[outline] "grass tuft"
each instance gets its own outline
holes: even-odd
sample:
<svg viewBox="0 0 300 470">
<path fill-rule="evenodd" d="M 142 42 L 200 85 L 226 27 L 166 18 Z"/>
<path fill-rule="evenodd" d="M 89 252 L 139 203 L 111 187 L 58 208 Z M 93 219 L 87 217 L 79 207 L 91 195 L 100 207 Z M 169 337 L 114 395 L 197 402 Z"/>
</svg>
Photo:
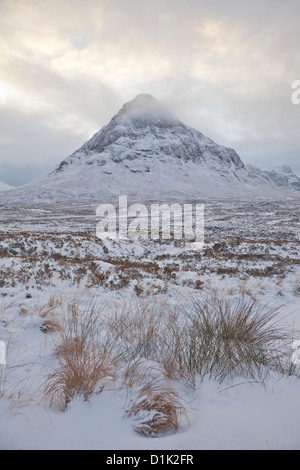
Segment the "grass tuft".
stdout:
<svg viewBox="0 0 300 470">
<path fill-rule="evenodd" d="M 290 356 L 291 332 L 284 324 L 282 320 L 282 307 L 263 303 L 257 295 L 238 295 L 233 297 L 221 291 L 211 290 L 204 296 L 190 300 L 181 311 L 180 329 L 177 324 L 172 330 L 174 336 L 172 353 L 180 369 L 187 370 L 198 374 L 202 377 L 207 376 L 220 382 L 239 376 L 247 378 L 263 378 L 269 371 L 286 372 L 286 359 Z"/>
<path fill-rule="evenodd" d="M 115 373 L 115 366 L 112 360 L 105 352 L 99 339 L 99 330 L 100 326 L 98 320 L 101 311 L 94 305 L 88 305 L 82 313 L 77 302 L 71 302 L 68 306 L 68 313 L 66 316 L 55 351 L 58 363 L 57 367 L 46 377 L 45 393 L 46 397 L 50 397 L 50 403 L 57 402 L 61 409 L 65 410 L 72 399 L 77 396 L 81 396 L 84 400 L 88 400 L 90 395 L 94 392 L 100 392 L 103 387 L 98 387 L 105 378 L 113 378 Z"/>
</svg>

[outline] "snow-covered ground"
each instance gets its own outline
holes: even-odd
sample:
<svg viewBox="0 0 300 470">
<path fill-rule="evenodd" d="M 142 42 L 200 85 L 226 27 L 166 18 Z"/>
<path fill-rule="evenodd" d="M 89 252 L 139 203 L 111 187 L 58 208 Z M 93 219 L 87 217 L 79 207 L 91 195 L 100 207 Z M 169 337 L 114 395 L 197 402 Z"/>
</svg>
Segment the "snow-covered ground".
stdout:
<svg viewBox="0 0 300 470">
<path fill-rule="evenodd" d="M 299 381 L 274 377 L 264 386 L 257 384 L 242 384 L 225 391 L 213 382 L 202 383 L 197 392 L 187 398 L 193 399 L 191 404 L 192 410 L 188 413 L 189 423 L 183 421 L 178 433 L 157 438 L 149 438 L 141 436 L 134 432 L 132 420 L 124 417 L 124 405 L 126 398 L 125 389 L 105 390 L 100 395 L 92 397 L 89 403 L 77 398 L 73 400 L 67 412 L 63 413 L 52 409 L 47 409 L 38 404 L 30 404 L 20 409 L 14 407 L 9 400 L 2 398 L 0 402 L 1 424 L 1 449 L 62 449 L 141 450 L 166 449 L 170 450 L 227 449 L 257 449 L 261 450 L 292 449 L 299 449 L 300 436 L 299 425 L 300 420 L 299 399 L 300 390 Z"/>
<path fill-rule="evenodd" d="M 220 383 L 212 378 L 195 376 L 193 383 L 171 377 L 167 379 L 186 411 L 179 417 L 179 429 L 154 438 L 143 436 L 134 431 L 138 417 L 127 414 L 130 404 L 138 390 L 136 385 L 125 381 L 122 368 L 103 379 L 86 401 L 80 396 L 73 397 L 64 412 L 45 395 L 46 380 L 59 363 L 54 353 L 60 339 L 61 331 L 55 329 L 55 322 L 64 322 L 69 304 L 83 306 L 96 301 L 104 318 L 128 304 L 151 302 L 169 306 L 171 311 L 179 302 L 198 297 L 216 288 L 233 299 L 240 291 L 251 297 L 255 295 L 266 305 L 282 304 L 282 325 L 292 327 L 294 340 L 300 337 L 299 207 L 295 202 L 241 203 L 214 203 L 206 206 L 204 249 L 200 252 L 187 252 L 183 241 L 145 241 L 103 242 L 95 237 L 97 220 L 93 208 L 77 208 L 76 212 L 49 206 L 42 208 L 3 208 L 1 224 L 0 311 L 0 339 L 7 344 L 7 364 L 0 366 L 0 449 L 230 449 L 300 449 L 300 380 L 295 376 L 272 372 L 264 378 L 234 377 Z"/>
</svg>

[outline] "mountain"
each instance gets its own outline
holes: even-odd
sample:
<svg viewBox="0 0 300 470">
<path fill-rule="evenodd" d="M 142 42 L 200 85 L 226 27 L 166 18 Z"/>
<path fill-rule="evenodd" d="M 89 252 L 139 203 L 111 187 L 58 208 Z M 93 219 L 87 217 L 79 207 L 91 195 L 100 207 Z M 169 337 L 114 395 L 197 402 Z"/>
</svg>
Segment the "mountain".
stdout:
<svg viewBox="0 0 300 470">
<path fill-rule="evenodd" d="M 279 187 L 290 190 L 300 191 L 300 178 L 294 173 L 290 167 L 285 165 L 283 166 L 272 168 L 274 169 L 263 170 L 251 165 L 247 165 L 247 169 L 255 175 L 263 178 L 267 181 L 273 183 Z"/>
<path fill-rule="evenodd" d="M 0 192 L 5 191 L 12 189 L 13 189 L 13 186 L 7 184 L 0 181 Z"/>
<path fill-rule="evenodd" d="M 219 145 L 197 130 L 187 126 L 177 118 L 150 95 L 142 94 L 125 104 L 106 126 L 99 131 L 79 149 L 60 163 L 51 173 L 0 197 L 0 204 L 28 202 L 32 204 L 65 201 L 76 203 L 100 203 L 114 196 L 124 195 L 137 197 L 141 199 L 202 198 L 224 198 L 279 197 L 281 193 L 279 189 L 272 181 L 268 181 L 261 175 L 249 170 L 244 164 L 235 150 Z"/>
</svg>

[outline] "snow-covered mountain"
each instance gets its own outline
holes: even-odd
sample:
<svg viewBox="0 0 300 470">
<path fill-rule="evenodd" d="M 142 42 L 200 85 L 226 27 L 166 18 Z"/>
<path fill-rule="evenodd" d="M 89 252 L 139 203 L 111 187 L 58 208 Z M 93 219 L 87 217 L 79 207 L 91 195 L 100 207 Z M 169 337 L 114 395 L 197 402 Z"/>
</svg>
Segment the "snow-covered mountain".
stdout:
<svg viewBox="0 0 300 470">
<path fill-rule="evenodd" d="M 12 186 L 0 181 L 0 192 L 5 191 L 12 189 L 13 189 L 13 186 Z"/>
<path fill-rule="evenodd" d="M 249 170 L 234 150 L 217 144 L 197 130 L 185 125 L 150 95 L 142 94 L 124 105 L 120 111 L 107 124 L 79 149 L 60 163 L 50 174 L 0 197 L 0 203 L 44 203 L 56 201 L 67 201 L 76 203 L 103 202 L 113 196 L 126 195 L 147 199 L 196 198 L 216 198 L 279 197 L 279 188 L 259 174 Z"/>
<path fill-rule="evenodd" d="M 274 169 L 263 170 L 251 165 L 247 165 L 247 168 L 257 176 L 261 177 L 268 181 L 273 183 L 278 186 L 285 189 L 292 190 L 300 191 L 300 178 L 294 173 L 290 167 L 285 165 L 278 167 L 272 168 Z"/>
</svg>

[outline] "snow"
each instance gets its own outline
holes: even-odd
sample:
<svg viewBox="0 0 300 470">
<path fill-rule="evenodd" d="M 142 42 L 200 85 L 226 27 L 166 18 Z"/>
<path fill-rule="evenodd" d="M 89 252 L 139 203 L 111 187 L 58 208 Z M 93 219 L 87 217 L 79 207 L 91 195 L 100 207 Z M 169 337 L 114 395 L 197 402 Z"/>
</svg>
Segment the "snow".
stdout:
<svg viewBox="0 0 300 470">
<path fill-rule="evenodd" d="M 13 189 L 13 186 L 12 186 L 0 181 L 0 192 L 10 190 L 8 189 Z"/>
<path fill-rule="evenodd" d="M 247 167 L 252 174 L 256 176 L 260 177 L 270 182 L 275 183 L 279 187 L 294 191 L 300 191 L 300 179 L 292 170 L 289 166 L 284 165 L 279 167 L 264 169 L 260 169 L 252 165 L 247 165 Z"/>
<path fill-rule="evenodd" d="M 237 377 L 221 384 L 207 377 L 201 382 L 197 376 L 194 386 L 173 378 L 170 383 L 184 404 L 186 411 L 180 418 L 178 431 L 154 438 L 141 436 L 134 430 L 137 416 L 127 416 L 128 404 L 140 386 L 126 386 L 119 376 L 103 379 L 102 387 L 94 391 L 87 402 L 75 395 L 64 412 L 44 398 L 45 377 L 58 365 L 54 352 L 58 332 L 45 333 L 42 312 L 45 305 L 49 307 L 53 298 L 57 299 L 54 321 L 66 318 L 66 304 L 73 300 L 83 307 L 95 300 L 103 306 L 103 316 L 108 315 L 112 308 L 144 300 L 167 303 L 174 307 L 180 299 L 186 299 L 216 289 L 235 297 L 239 291 L 255 293 L 268 305 L 275 300 L 285 305 L 285 322 L 293 328 L 295 349 L 300 339 L 299 193 L 279 187 L 259 170 L 246 167 L 234 150 L 218 145 L 195 129 L 187 127 L 149 95 L 140 95 L 123 107 L 104 128 L 48 175 L 25 186 L 1 194 L 0 293 L 0 340 L 8 344 L 7 365 L 0 365 L 0 449 L 101 449 L 106 450 L 149 449 L 190 450 L 199 449 L 300 449 L 300 379 L 273 372 L 262 381 Z M 186 251 L 185 241 L 113 240 L 100 241 L 96 236 L 97 204 L 117 201 L 120 195 L 128 195 L 128 205 L 134 202 L 189 202 L 205 199 L 205 243 L 202 251 Z M 277 170 L 277 174 L 290 177 L 290 170 Z"/>
<path fill-rule="evenodd" d="M 40 329 L 42 321 L 38 313 L 40 307 L 47 302 L 52 295 L 60 296 L 85 303 L 95 296 L 105 305 L 120 303 L 133 300 L 133 293 L 130 287 L 115 293 L 105 288 L 95 288 L 88 291 L 85 285 L 75 287 L 72 281 L 61 281 L 53 275 L 51 279 L 52 285 L 33 288 L 33 280 L 29 281 L 32 298 L 26 298 L 27 289 L 20 285 L 13 288 L 2 287 L 1 292 L 7 294 L 2 300 L 2 306 L 9 305 L 0 318 L 0 338 L 7 342 L 11 336 L 15 347 L 9 360 L 13 367 L 7 378 L 9 393 L 0 398 L 0 449 L 67 449 L 138 450 L 167 449 L 171 450 L 216 449 L 300 449 L 300 410 L 299 405 L 300 381 L 294 377 L 284 377 L 274 373 L 262 383 L 240 377 L 222 384 L 206 379 L 194 387 L 173 383 L 174 387 L 183 398 L 187 409 L 187 418 L 182 416 L 178 432 L 151 439 L 141 436 L 134 431 L 135 418 L 127 416 L 125 411 L 128 405 L 128 389 L 118 381 L 106 380 L 104 390 L 99 394 L 93 393 L 87 403 L 78 397 L 74 398 L 65 413 L 43 401 L 41 390 L 45 374 L 55 366 L 53 354 L 54 336 L 45 335 Z M 278 287 L 276 278 L 254 280 L 250 278 L 244 285 L 245 290 L 258 288 L 268 303 L 278 292 L 281 288 L 280 301 L 286 305 L 285 315 L 289 322 L 296 330 L 300 329 L 300 297 L 292 292 L 293 286 L 299 285 L 300 273 L 299 269 L 289 274 Z M 193 289 L 182 285 L 180 279 L 199 279 L 197 272 L 181 270 L 176 273 L 177 279 L 166 295 L 167 299 L 175 304 L 177 297 L 194 295 Z M 207 275 L 200 278 L 211 286 L 221 286 L 230 289 L 236 289 L 241 281 L 234 278 L 221 279 L 215 275 Z M 68 235 L 62 235 L 67 243 L 60 249 L 71 261 L 72 237 L 68 243 Z M 179 251 L 171 244 L 161 248 L 161 253 L 170 254 L 174 260 Z M 85 246 L 82 241 L 81 252 L 83 259 L 88 248 L 99 259 L 100 247 Z M 44 249 L 55 250 L 55 244 L 38 242 L 40 253 L 45 258 Z M 131 245 L 132 257 L 143 258 L 141 243 L 139 253 L 134 256 L 135 244 Z M 287 252 L 279 246 L 276 253 L 285 256 L 291 253 L 292 249 Z M 126 251 L 121 252 L 117 244 L 114 248 L 114 254 L 123 256 Z M 32 235 L 27 242 L 32 248 L 35 242 Z M 240 253 L 246 252 L 246 243 L 240 246 Z M 263 251 L 263 243 L 257 245 L 258 253 Z M 25 380 L 17 390 L 13 385 Z M 29 314 L 20 314 L 20 308 L 27 310 Z M 101 262 L 101 266 L 107 267 L 107 263 Z"/>
<path fill-rule="evenodd" d="M 262 197 L 276 198 L 299 197 L 296 191 L 287 191 L 285 187 L 278 187 L 270 178 L 266 178 L 260 173 L 246 167 L 236 152 L 232 149 L 219 145 L 195 129 L 188 127 L 174 116 L 161 104 L 149 95 L 139 95 L 133 100 L 127 103 L 123 107 L 109 122 L 78 150 L 68 157 L 51 173 L 0 197 L 0 204 L 22 203 L 37 204 L 66 201 L 71 204 L 78 203 L 105 202 L 118 195 L 137 196 L 144 199 L 204 198 L 243 199 Z"/>
<path fill-rule="evenodd" d="M 91 397 L 90 404 L 77 398 L 73 400 L 68 410 L 64 413 L 33 404 L 19 410 L 14 408 L 4 399 L 0 400 L 1 429 L 0 434 L 0 449 L 86 449 L 119 450 L 134 449 L 138 450 L 165 449 L 173 450 L 200 449 L 260 449 L 300 449 L 300 409 L 298 405 L 300 390 L 299 381 L 275 377 L 268 381 L 266 388 L 258 384 L 241 384 L 226 390 L 212 382 L 203 383 L 191 404 L 192 409 L 188 415 L 189 423 L 184 421 L 178 433 L 153 439 L 140 436 L 134 432 L 132 420 L 124 417 L 124 404 L 126 396 L 125 390 L 104 390 L 100 395 Z"/>
</svg>

